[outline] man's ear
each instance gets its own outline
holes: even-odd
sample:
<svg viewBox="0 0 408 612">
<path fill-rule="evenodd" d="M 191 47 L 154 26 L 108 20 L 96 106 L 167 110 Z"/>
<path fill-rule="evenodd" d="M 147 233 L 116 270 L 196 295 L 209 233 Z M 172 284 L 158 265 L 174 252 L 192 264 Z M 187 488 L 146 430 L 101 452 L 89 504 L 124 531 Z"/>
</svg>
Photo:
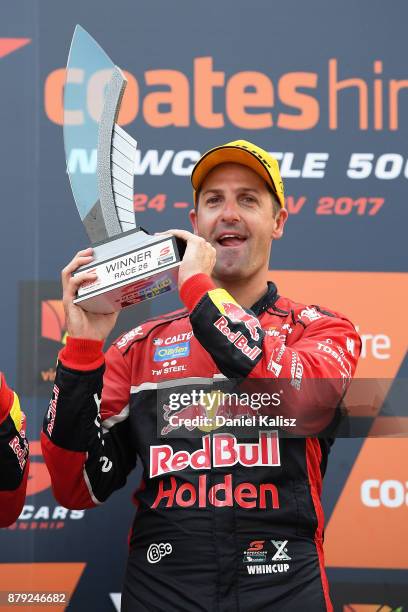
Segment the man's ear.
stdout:
<svg viewBox="0 0 408 612">
<path fill-rule="evenodd" d="M 195 209 L 193 209 L 189 211 L 189 216 L 193 231 L 195 235 L 199 235 L 198 234 L 197 213 Z"/>
<path fill-rule="evenodd" d="M 286 222 L 288 218 L 288 212 L 287 210 L 282 208 L 277 215 L 275 219 L 275 226 L 271 234 L 271 237 L 276 240 L 281 238 L 284 232 L 284 227 Z"/>
</svg>

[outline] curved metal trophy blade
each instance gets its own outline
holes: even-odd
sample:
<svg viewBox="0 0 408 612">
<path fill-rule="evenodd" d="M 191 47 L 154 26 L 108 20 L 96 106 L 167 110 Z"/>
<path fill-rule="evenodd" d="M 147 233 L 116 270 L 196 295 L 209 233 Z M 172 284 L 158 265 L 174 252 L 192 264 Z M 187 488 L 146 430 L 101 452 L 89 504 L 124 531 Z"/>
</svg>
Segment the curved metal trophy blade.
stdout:
<svg viewBox="0 0 408 612">
<path fill-rule="evenodd" d="M 123 75 L 93 38 L 82 27 L 77 26 L 72 40 L 68 59 L 64 97 L 64 143 L 67 166 L 71 187 L 79 214 L 92 243 L 99 242 L 137 227 L 133 210 L 133 187 L 136 141 L 115 123 L 126 84 L 126 80 Z"/>
<path fill-rule="evenodd" d="M 181 261 L 184 245 L 179 246 L 175 238 L 167 236 L 152 236 L 136 225 L 133 202 L 133 189 L 136 142 L 116 123 L 122 98 L 126 85 L 126 78 L 89 34 L 81 27 L 77 26 L 72 40 L 67 67 L 64 97 L 64 140 L 67 168 L 72 190 L 79 214 L 93 245 L 93 261 L 75 271 L 73 276 L 91 268 L 96 274 L 95 280 L 80 285 L 74 303 L 91 312 L 110 313 L 132 305 L 152 299 L 163 293 L 177 288 L 178 267 Z"/>
</svg>

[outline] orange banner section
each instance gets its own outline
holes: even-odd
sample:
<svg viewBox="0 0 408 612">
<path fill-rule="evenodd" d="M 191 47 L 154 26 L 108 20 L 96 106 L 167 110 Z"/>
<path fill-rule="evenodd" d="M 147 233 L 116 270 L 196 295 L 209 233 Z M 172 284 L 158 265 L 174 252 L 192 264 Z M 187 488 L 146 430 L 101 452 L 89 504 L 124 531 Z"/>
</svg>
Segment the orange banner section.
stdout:
<svg viewBox="0 0 408 612">
<path fill-rule="evenodd" d="M 336 505 L 326 530 L 325 547 L 325 557 L 327 566 L 361 568 L 408 569 L 408 531 L 407 527 L 408 509 L 408 488 L 406 464 L 405 459 L 408 455 L 408 438 L 380 439 L 370 439 L 366 440 Z"/>
<path fill-rule="evenodd" d="M 86 565 L 85 563 L 12 563 L 8 564 L 0 564 L 0 590 L 4 599 L 5 593 L 66 593 L 69 600 L 75 590 Z M 26 612 L 62 612 L 66 609 L 67 605 L 52 604 L 44 605 L 39 604 L 27 605 L 14 604 L 0 605 L 0 611 L 8 612 L 16 608 Z"/>
<path fill-rule="evenodd" d="M 355 324 L 363 342 L 363 348 L 356 375 L 361 378 L 394 378 L 406 354 L 408 346 L 408 328 L 405 324 L 401 329 L 401 313 L 408 312 L 408 273 L 398 273 L 293 271 L 270 271 L 270 277 L 276 284 L 280 294 L 307 304 L 314 304 L 341 312 Z"/>
<path fill-rule="evenodd" d="M 30 43 L 32 39 L 26 38 L 0 38 L 0 59 L 23 47 Z"/>
<path fill-rule="evenodd" d="M 408 492 L 407 475 L 403 458 L 408 456 L 408 438 L 366 439 L 342 492 L 326 529 L 325 546 L 325 558 L 328 566 L 341 567 L 399 569 L 408 569 L 408 531 L 406 527 L 408 514 Z M 314 304 L 341 312 L 355 324 L 362 339 L 362 352 L 356 374 L 359 378 L 378 378 L 377 401 L 373 415 L 380 409 L 383 400 L 407 353 L 408 333 L 406 324 L 401 327 L 401 314 L 408 311 L 408 274 L 399 273 L 285 271 L 270 272 L 270 278 L 277 284 L 279 293 L 307 304 Z M 393 422 L 389 425 L 401 432 L 407 428 Z M 376 421 L 375 426 L 384 428 L 384 422 Z M 352 393 L 358 393 L 357 386 Z"/>
<path fill-rule="evenodd" d="M 65 317 L 64 308 L 62 300 L 49 300 L 41 302 L 41 336 L 61 343 L 65 333 Z"/>
</svg>

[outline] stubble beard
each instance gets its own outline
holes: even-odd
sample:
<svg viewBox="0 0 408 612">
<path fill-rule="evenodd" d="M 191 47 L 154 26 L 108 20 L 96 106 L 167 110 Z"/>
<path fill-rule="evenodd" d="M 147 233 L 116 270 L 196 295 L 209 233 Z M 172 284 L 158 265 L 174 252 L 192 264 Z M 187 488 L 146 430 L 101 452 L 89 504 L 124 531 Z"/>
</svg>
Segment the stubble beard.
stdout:
<svg viewBox="0 0 408 612">
<path fill-rule="evenodd" d="M 215 265 L 212 275 L 217 280 L 226 282 L 237 281 L 241 282 L 249 278 L 252 274 L 249 263 L 248 257 L 239 256 L 232 254 L 225 254 Z"/>
</svg>

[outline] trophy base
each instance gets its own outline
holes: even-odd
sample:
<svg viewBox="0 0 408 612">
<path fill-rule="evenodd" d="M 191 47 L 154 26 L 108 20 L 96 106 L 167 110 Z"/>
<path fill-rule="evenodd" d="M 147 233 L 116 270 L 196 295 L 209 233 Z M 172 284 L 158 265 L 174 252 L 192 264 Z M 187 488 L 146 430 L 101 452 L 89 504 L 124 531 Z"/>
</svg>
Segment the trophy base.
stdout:
<svg viewBox="0 0 408 612">
<path fill-rule="evenodd" d="M 73 275 L 86 271 L 95 271 L 98 279 L 83 284 L 78 291 L 74 303 L 81 306 L 84 310 L 95 313 L 106 314 L 112 313 L 146 300 L 154 298 L 163 293 L 177 289 L 178 269 L 185 247 L 184 243 L 171 236 L 152 236 L 140 228 L 125 233 L 116 238 L 93 245 L 94 251 L 94 261 L 90 264 L 81 267 Z"/>
</svg>

